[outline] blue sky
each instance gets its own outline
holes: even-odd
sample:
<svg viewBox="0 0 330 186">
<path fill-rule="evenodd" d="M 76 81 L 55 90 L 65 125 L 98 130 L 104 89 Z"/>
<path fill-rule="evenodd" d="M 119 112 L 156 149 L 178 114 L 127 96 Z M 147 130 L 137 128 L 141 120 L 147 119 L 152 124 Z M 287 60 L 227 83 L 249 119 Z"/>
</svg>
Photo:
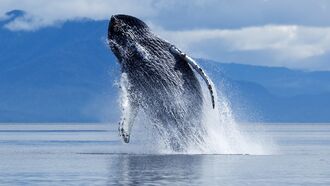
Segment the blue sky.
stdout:
<svg viewBox="0 0 330 186">
<path fill-rule="evenodd" d="M 0 0 L 0 20 L 8 19 L 5 13 L 13 9 L 21 9 L 27 12 L 26 16 L 15 19 L 3 27 L 13 31 L 21 30 L 32 31 L 50 26 L 57 26 L 62 22 L 83 17 L 99 20 L 108 19 L 111 15 L 120 13 L 129 14 L 139 17 L 147 22 L 157 34 L 176 44 L 191 55 L 195 57 L 207 58 L 223 62 L 231 62 L 269 66 L 281 66 L 293 68 L 312 70 L 330 70 L 330 1 L 326 0 L 197 0 L 185 1 L 163 0 L 119 0 L 46 0 Z"/>
</svg>

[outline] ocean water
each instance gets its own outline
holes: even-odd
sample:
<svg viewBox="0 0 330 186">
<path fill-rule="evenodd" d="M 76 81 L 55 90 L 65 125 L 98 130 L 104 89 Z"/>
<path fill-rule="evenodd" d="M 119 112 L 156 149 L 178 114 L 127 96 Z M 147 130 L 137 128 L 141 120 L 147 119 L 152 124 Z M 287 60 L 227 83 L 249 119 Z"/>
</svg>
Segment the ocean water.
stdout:
<svg viewBox="0 0 330 186">
<path fill-rule="evenodd" d="M 271 138 L 272 143 L 268 143 L 275 149 L 267 154 L 189 154 L 157 153 L 145 145 L 146 141 L 136 141 L 129 145 L 122 144 L 118 136 L 116 125 L 94 124 L 0 124 L 0 185 L 142 185 L 250 185 L 330 185 L 330 124 L 260 124 L 258 128 L 253 124 L 245 124 L 242 130 L 249 132 L 250 137 L 256 136 L 266 139 Z M 267 142 L 262 144 L 267 146 Z"/>
</svg>

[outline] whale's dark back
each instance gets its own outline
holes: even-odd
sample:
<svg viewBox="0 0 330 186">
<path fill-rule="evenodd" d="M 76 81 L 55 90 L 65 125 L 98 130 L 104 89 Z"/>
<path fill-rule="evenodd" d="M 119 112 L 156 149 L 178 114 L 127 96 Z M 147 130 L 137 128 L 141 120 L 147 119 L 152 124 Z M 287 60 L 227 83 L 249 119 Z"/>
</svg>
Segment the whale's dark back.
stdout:
<svg viewBox="0 0 330 186">
<path fill-rule="evenodd" d="M 130 31 L 129 37 L 134 37 L 121 43 L 129 42 L 129 46 L 125 51 L 130 54 L 117 57 L 121 64 L 122 72 L 126 74 L 130 83 L 130 94 L 139 101 L 139 105 L 143 108 L 144 112 L 148 115 L 160 132 L 170 134 L 176 142 L 180 139 L 189 138 L 190 133 L 196 133 L 197 129 L 201 124 L 201 115 L 203 103 L 203 97 L 201 87 L 197 78 L 187 62 L 178 57 L 173 55 L 169 50 L 172 45 L 168 42 L 151 33 L 146 24 L 136 18 L 129 16 L 121 15 L 116 17 L 135 29 Z M 110 21 L 109 32 L 109 39 L 114 38 L 114 32 Z"/>
</svg>

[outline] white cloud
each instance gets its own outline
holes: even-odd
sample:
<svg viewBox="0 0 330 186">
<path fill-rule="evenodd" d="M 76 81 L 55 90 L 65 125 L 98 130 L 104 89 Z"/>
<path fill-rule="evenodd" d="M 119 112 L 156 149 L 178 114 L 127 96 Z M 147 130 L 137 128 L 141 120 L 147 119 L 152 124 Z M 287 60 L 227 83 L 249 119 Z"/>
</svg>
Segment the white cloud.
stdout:
<svg viewBox="0 0 330 186">
<path fill-rule="evenodd" d="M 290 25 L 281 26 L 277 25 L 268 25 L 257 27 L 249 27 L 238 29 L 206 29 L 198 30 L 176 31 L 170 31 L 155 27 L 154 28 L 160 35 L 173 43 L 175 43 L 184 50 L 196 57 L 203 58 L 208 58 L 221 61 L 225 60 L 241 62 L 251 63 L 250 59 L 245 55 L 241 55 L 250 53 L 257 55 L 263 53 L 268 55 L 268 59 L 263 58 L 255 59 L 252 63 L 265 65 L 270 66 L 284 66 L 296 68 L 313 67 L 317 61 L 307 60 L 330 53 L 330 27 L 310 27 Z M 237 55 L 234 57 L 230 57 L 229 54 Z M 327 68 L 330 69 L 330 63 Z"/>
<path fill-rule="evenodd" d="M 33 16 L 28 14 L 21 17 L 19 17 L 14 20 L 10 22 L 3 26 L 6 28 L 13 31 L 18 30 L 23 30 L 30 31 L 35 30 L 41 27 L 45 27 L 51 25 L 52 25 L 56 22 L 54 22 L 40 18 L 41 17 Z"/>
<path fill-rule="evenodd" d="M 46 0 L 48 1 L 42 0 L 2 0 L 0 3 L 0 15 L 4 15 L 7 12 L 14 9 L 20 9 L 25 11 L 28 13 L 22 17 L 18 18 L 6 25 L 7 28 L 13 30 L 35 30 L 47 26 L 56 24 L 58 22 L 80 18 L 90 18 L 96 20 L 109 19 L 111 15 L 121 13 L 137 15 L 143 17 L 153 15 L 155 13 L 152 7 L 152 0 L 133 1 L 121 0 L 123 1 L 113 0 Z"/>
<path fill-rule="evenodd" d="M 84 17 L 99 20 L 109 19 L 111 15 L 120 13 L 134 15 L 146 21 L 152 25 L 161 25 L 163 29 L 154 26 L 155 30 L 163 36 L 187 51 L 193 56 L 213 59 L 224 62 L 232 62 L 273 66 L 283 66 L 295 68 L 318 69 L 330 69 L 330 65 L 328 61 L 330 54 L 330 16 L 328 9 L 330 1 L 326 0 L 320 0 L 316 2 L 309 0 L 266 0 L 235 1 L 221 0 L 196 0 L 186 1 L 164 0 L 48 0 L 0 0 L 0 20 L 10 19 L 5 13 L 14 9 L 21 9 L 28 13 L 8 23 L 4 26 L 11 30 L 34 30 L 66 21 Z"/>
<path fill-rule="evenodd" d="M 68 0 L 0 0 L 0 16 L 13 9 L 20 9 L 26 11 L 29 15 L 25 18 L 20 20 L 16 20 L 14 26 L 8 27 L 14 29 L 20 29 L 21 24 L 23 29 L 37 29 L 41 27 L 48 26 L 58 22 L 84 17 L 98 20 L 101 19 L 108 19 L 111 15 L 120 13 L 129 14 L 142 18 L 144 20 L 149 20 L 168 29 L 217 28 L 237 28 L 251 26 L 257 26 L 271 24 L 292 25 L 321 26 L 330 26 L 330 15 L 329 13 L 330 1 L 326 0 L 320 0 L 316 1 L 308 0 L 252 0 L 246 1 L 230 0 L 191 0 L 187 1 L 167 0 Z M 27 24 L 33 25 L 28 28 Z"/>
<path fill-rule="evenodd" d="M 1 15 L 0 13 L 0 21 L 5 21 L 11 18 L 11 16 L 7 15 L 3 14 L 5 15 Z"/>
</svg>

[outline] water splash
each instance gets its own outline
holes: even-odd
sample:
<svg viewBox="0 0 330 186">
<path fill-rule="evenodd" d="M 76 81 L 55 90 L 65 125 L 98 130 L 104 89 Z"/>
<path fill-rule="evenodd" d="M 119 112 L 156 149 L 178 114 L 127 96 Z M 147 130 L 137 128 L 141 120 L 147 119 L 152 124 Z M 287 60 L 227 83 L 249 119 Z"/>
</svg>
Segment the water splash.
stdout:
<svg viewBox="0 0 330 186">
<path fill-rule="evenodd" d="M 203 137 L 203 141 L 194 141 L 181 153 L 186 154 L 248 154 L 259 155 L 272 154 L 274 151 L 273 144 L 268 140 L 258 135 L 246 132 L 242 128 L 234 119 L 230 104 L 223 92 L 219 90 L 215 92 L 216 102 L 216 108 L 212 109 L 210 100 L 208 96 L 208 91 L 205 87 L 203 90 L 204 99 L 202 124 L 203 123 L 201 131 L 205 131 Z M 152 121 L 142 112 L 137 116 L 132 133 L 133 137 L 132 144 L 126 146 L 126 153 L 129 148 L 129 153 L 168 154 L 179 153 L 169 149 L 169 140 L 172 138 L 166 134 L 165 130 L 156 130 Z M 194 134 L 192 134 L 190 139 L 195 138 Z M 162 131 L 162 135 L 158 133 Z"/>
<path fill-rule="evenodd" d="M 203 123 L 206 131 L 205 142 L 202 146 L 196 149 L 193 145 L 188 149 L 187 153 L 220 154 L 248 154 L 259 155 L 270 154 L 273 152 L 272 145 L 270 141 L 266 142 L 266 140 L 262 137 L 255 134 L 252 137 L 252 134 L 244 131 L 242 127 L 235 121 L 230 104 L 225 94 L 222 91 L 218 90 L 215 92 L 216 102 L 216 106 L 215 110 L 210 108 L 210 103 L 209 99 L 204 99 L 203 114 Z M 207 90 L 204 89 L 202 94 L 207 95 Z"/>
</svg>

